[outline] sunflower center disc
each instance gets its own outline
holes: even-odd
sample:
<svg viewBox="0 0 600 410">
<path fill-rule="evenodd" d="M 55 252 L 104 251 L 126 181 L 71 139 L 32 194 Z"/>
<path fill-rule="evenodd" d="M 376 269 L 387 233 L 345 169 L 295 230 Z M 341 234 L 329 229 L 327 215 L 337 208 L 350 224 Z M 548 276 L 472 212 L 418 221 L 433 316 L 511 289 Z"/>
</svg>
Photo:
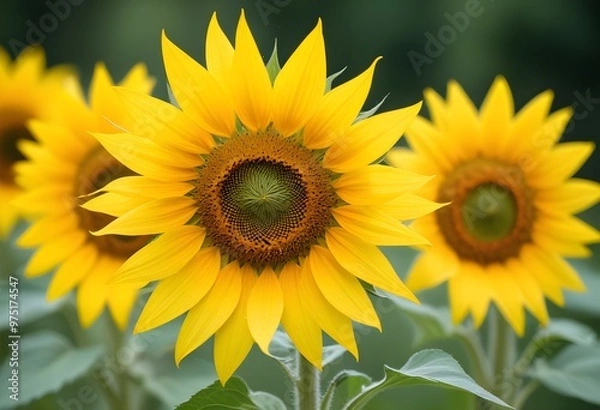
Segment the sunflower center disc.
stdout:
<svg viewBox="0 0 600 410">
<path fill-rule="evenodd" d="M 81 163 L 75 185 L 76 198 L 82 195 L 86 195 L 102 188 L 110 182 L 120 177 L 136 175 L 135 173 L 120 163 L 103 148 L 99 147 L 90 153 Z M 140 249 L 149 241 L 150 236 L 135 236 L 113 235 L 94 236 L 90 234 L 88 239 L 102 252 L 110 254 L 116 257 L 127 258 Z M 76 205 L 75 209 L 79 216 L 81 228 L 86 231 L 95 231 L 102 228 L 115 219 L 115 217 L 105 214 L 86 210 Z M 93 197 L 80 199 L 81 204 Z"/>
<path fill-rule="evenodd" d="M 17 162 L 25 159 L 25 158 L 18 148 L 16 143 L 20 140 L 33 140 L 32 136 L 24 124 L 8 128 L 4 130 L 0 130 L 0 181 L 9 184 L 13 184 L 14 176 L 13 165 Z"/>
<path fill-rule="evenodd" d="M 453 201 L 450 205 L 439 210 L 436 214 L 441 231 L 446 241 L 461 257 L 484 265 L 503 261 L 518 255 L 523 245 L 531 241 L 531 233 L 535 214 L 531 190 L 527 187 L 522 171 L 518 167 L 489 160 L 477 159 L 461 165 L 450 174 L 440 187 L 437 199 L 442 202 Z"/>
<path fill-rule="evenodd" d="M 200 218 L 214 244 L 231 257 L 258 266 L 284 264 L 306 254 L 313 243 L 324 234 L 331 221 L 330 209 L 335 203 L 336 197 L 326 170 L 322 168 L 309 150 L 271 131 L 242 134 L 224 142 L 208 155 L 204 164 L 199 170 L 198 183 L 195 193 Z"/>
</svg>

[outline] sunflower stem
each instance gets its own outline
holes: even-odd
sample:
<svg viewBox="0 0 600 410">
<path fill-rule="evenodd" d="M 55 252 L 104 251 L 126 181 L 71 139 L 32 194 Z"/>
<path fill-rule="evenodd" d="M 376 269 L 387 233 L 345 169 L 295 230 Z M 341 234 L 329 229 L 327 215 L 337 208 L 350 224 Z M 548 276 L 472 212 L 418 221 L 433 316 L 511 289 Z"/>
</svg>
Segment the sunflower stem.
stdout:
<svg viewBox="0 0 600 410">
<path fill-rule="evenodd" d="M 296 384 L 297 410 L 312 410 L 320 408 L 320 371 L 309 362 L 298 352 L 297 356 L 298 370 L 298 379 L 296 380 Z"/>
<path fill-rule="evenodd" d="M 492 364 L 493 374 L 493 379 L 491 384 L 492 392 L 502 399 L 512 401 L 513 393 L 519 383 L 515 378 L 516 375 L 513 369 L 516 359 L 516 336 L 512 328 L 500 314 L 495 309 L 491 309 L 489 316 L 489 328 L 488 355 Z"/>
</svg>

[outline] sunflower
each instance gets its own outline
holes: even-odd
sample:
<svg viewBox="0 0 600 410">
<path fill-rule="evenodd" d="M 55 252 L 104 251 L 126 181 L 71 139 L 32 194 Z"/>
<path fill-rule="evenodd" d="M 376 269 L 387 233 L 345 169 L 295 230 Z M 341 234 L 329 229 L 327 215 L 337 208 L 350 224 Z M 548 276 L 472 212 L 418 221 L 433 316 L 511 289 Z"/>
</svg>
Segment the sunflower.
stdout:
<svg viewBox="0 0 600 410">
<path fill-rule="evenodd" d="M 130 258 L 118 271 L 114 282 L 143 284 L 159 280 L 134 329 L 140 332 L 155 328 L 187 312 L 176 341 L 175 358 L 177 363 L 215 334 L 215 364 L 220 381 L 225 382 L 246 357 L 254 342 L 267 354 L 270 342 L 280 322 L 302 355 L 321 369 L 322 330 L 358 357 L 352 321 L 380 329 L 379 318 L 363 287 L 364 282 L 415 301 L 377 245 L 424 245 L 428 241 L 400 223 L 436 209 L 438 205 L 411 194 L 431 178 L 375 163 L 393 146 L 420 109 L 420 104 L 355 121 L 369 90 L 376 61 L 360 75 L 326 93 L 326 58 L 320 21 L 281 68 L 264 63 L 242 12 L 237 28 L 234 48 L 212 15 L 206 41 L 206 69 L 162 35 L 162 50 L 169 84 L 179 107 L 124 89 L 119 90 L 130 116 L 138 118 L 137 132 L 95 136 L 112 155 L 141 176 L 121 178 L 104 187 L 105 195 L 83 207 L 120 216 L 95 234 L 161 235 Z M 122 197 L 147 199 L 144 204 L 127 210 L 115 201 Z"/>
<path fill-rule="evenodd" d="M 77 286 L 77 307 L 81 324 L 85 327 L 92 325 L 107 304 L 116 324 L 122 329 L 126 326 L 137 294 L 137 288 L 131 285 L 105 286 L 108 280 L 127 258 L 148 242 L 149 236 L 127 237 L 113 235 L 100 238 L 91 235 L 89 231 L 100 229 L 114 218 L 108 215 L 87 211 L 77 205 L 89 199 L 89 195 L 111 181 L 121 176 L 134 174 L 131 170 L 121 164 L 103 148 L 87 131 L 110 133 L 117 131 L 106 118 L 111 117 L 123 124 L 128 124 L 130 120 L 122 113 L 121 104 L 113 89 L 114 84 L 104 65 L 99 63 L 95 68 L 90 89 L 90 103 L 89 108 L 79 88 L 70 99 L 61 102 L 65 121 L 51 122 L 32 120 L 27 125 L 37 141 L 19 141 L 18 146 L 28 160 L 15 164 L 16 181 L 25 191 L 14 200 L 16 207 L 34 223 L 16 240 L 19 246 L 37 248 L 25 268 L 25 276 L 38 277 L 58 265 L 47 292 L 48 299 L 53 300 L 62 296 Z M 143 65 L 136 65 L 120 84 L 147 94 L 153 85 Z"/>
<path fill-rule="evenodd" d="M 17 210 L 10 204 L 11 200 L 17 196 L 20 190 L 15 183 L 13 165 L 24 157 L 17 147 L 17 141 L 23 139 L 31 141 L 32 137 L 26 126 L 27 121 L 31 119 L 52 120 L 57 114 L 55 102 L 59 97 L 61 93 L 65 93 L 64 86 L 68 79 L 72 75 L 66 67 L 56 67 L 46 71 L 45 57 L 42 48 L 32 48 L 26 49 L 12 62 L 7 52 L 0 46 L 0 203 L 0 238 L 4 238 L 12 229 L 18 217 Z"/>
<path fill-rule="evenodd" d="M 447 281 L 453 321 L 459 324 L 470 311 L 477 327 L 485 319 L 490 302 L 494 303 L 517 334 L 522 336 L 525 328 L 524 307 L 544 325 L 549 321 L 544 297 L 562 307 L 564 303 L 562 290 L 584 291 L 585 287 L 578 275 L 562 257 L 584 257 L 590 254 L 586 244 L 600 240 L 598 231 L 572 215 L 594 205 L 600 197 L 600 185 L 593 181 L 571 178 L 591 154 L 594 147 L 590 142 L 557 143 L 572 114 L 570 107 L 549 114 L 554 93 L 546 91 L 538 95 L 515 115 L 510 88 L 503 77 L 497 77 L 487 95 L 479 113 L 459 84 L 449 81 L 447 102 L 432 90 L 425 91 L 425 98 L 432 117 L 431 122 L 418 116 L 407 132 L 407 141 L 414 151 L 403 148 L 393 149 L 387 156 L 388 163 L 403 169 L 438 175 L 421 193 L 431 199 L 452 204 L 414 222 L 412 228 L 431 239 L 433 247 L 420 255 L 412 267 L 407 282 L 410 289 L 414 291 L 432 287 Z"/>
</svg>

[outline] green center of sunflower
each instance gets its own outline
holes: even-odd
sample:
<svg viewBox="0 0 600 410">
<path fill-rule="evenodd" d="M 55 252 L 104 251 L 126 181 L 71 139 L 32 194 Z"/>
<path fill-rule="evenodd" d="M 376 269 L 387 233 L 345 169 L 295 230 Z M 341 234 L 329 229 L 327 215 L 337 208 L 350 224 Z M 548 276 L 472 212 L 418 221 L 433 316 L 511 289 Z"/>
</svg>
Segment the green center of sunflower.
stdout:
<svg viewBox="0 0 600 410">
<path fill-rule="evenodd" d="M 439 227 L 447 243 L 461 258 L 485 265 L 498 262 L 503 262 L 510 258 L 518 255 L 523 245 L 531 241 L 531 235 L 535 214 L 532 191 L 527 185 L 521 169 L 516 166 L 486 159 L 476 159 L 461 165 L 448 175 L 439 188 L 437 199 L 441 202 L 452 202 L 449 206 L 443 208 L 436 212 Z"/>
<path fill-rule="evenodd" d="M 486 183 L 475 188 L 466 194 L 462 208 L 463 224 L 470 234 L 478 240 L 485 242 L 491 242 L 503 239 L 509 235 L 514 228 L 516 217 L 517 208 L 515 199 L 512 193 L 500 185 L 493 183 Z"/>
<path fill-rule="evenodd" d="M 324 233 L 331 222 L 330 208 L 336 203 L 336 196 L 331 184 L 329 174 L 309 150 L 290 139 L 286 139 L 272 131 L 255 133 L 246 133 L 227 140 L 209 153 L 200 169 L 194 194 L 198 204 L 198 213 L 202 226 L 206 227 L 208 236 L 217 247 L 232 258 L 258 266 L 285 264 L 307 254 L 309 249 Z"/>
<path fill-rule="evenodd" d="M 87 195 L 102 188 L 110 182 L 120 177 L 136 175 L 135 173 L 120 163 L 103 148 L 99 146 L 87 155 L 81 163 L 77 175 L 75 186 L 76 198 Z M 114 235 L 94 236 L 89 233 L 88 240 L 94 244 L 101 253 L 108 254 L 120 258 L 127 258 L 145 245 L 152 236 L 134 236 Z M 81 228 L 86 231 L 97 231 L 113 221 L 116 217 L 101 213 L 89 211 L 80 207 L 76 207 L 79 218 Z M 82 198 L 82 204 L 94 196 Z"/>
<path fill-rule="evenodd" d="M 20 140 L 32 140 L 34 139 L 24 123 L 9 127 L 4 130 L 0 130 L 0 182 L 10 184 L 14 184 L 14 174 L 13 165 L 17 162 L 25 159 L 25 158 L 18 148 L 16 143 Z"/>
</svg>

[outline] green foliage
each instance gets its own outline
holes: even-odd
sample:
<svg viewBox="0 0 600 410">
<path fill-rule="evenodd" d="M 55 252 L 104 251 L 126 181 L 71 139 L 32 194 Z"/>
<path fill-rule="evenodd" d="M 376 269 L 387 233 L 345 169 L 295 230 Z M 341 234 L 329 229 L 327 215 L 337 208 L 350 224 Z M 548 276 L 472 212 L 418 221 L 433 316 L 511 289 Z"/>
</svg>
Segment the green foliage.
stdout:
<svg viewBox="0 0 600 410">
<path fill-rule="evenodd" d="M 362 393 L 352 399 L 345 408 L 345 410 L 359 410 L 376 395 L 390 388 L 423 385 L 431 385 L 462 390 L 470 393 L 491 402 L 507 408 L 513 408 L 478 385 L 471 377 L 467 375 L 457 361 L 445 352 L 434 349 L 420 351 L 412 356 L 400 370 L 385 366 L 385 378 L 365 388 Z"/>
<path fill-rule="evenodd" d="M 275 42 L 272 53 L 266 65 L 266 67 L 271 83 L 273 85 L 277 76 L 281 70 L 281 68 L 278 57 L 277 44 L 277 40 Z"/>
<path fill-rule="evenodd" d="M 245 382 L 241 379 L 234 376 L 228 380 L 224 387 L 218 381 L 195 394 L 191 399 L 177 407 L 176 410 L 203 410 L 214 409 L 214 410 L 226 408 L 232 410 L 262 410 L 250 399 L 250 392 Z"/>
<path fill-rule="evenodd" d="M 568 346 L 550 361 L 538 359 L 528 374 L 535 379 L 539 381 L 548 388 L 560 394 L 581 399 L 588 402 L 600 405 L 600 390 L 598 387 L 598 380 L 600 380 L 600 345 L 597 344 L 592 346 L 582 346 L 576 345 Z"/>
<path fill-rule="evenodd" d="M 341 409 L 353 398 L 359 395 L 364 388 L 372 383 L 372 380 L 369 376 L 359 372 L 351 370 L 344 370 L 335 376 L 332 380 L 323 398 L 321 408 L 322 410 L 333 409 Z"/>
<path fill-rule="evenodd" d="M 41 331 L 36 333 L 28 334 L 18 340 L 19 348 L 18 367 L 10 367 L 8 357 L 3 362 L 0 373 L 12 376 L 16 370 L 19 378 L 19 404 L 26 404 L 49 393 L 57 391 L 66 384 L 83 376 L 99 358 L 103 351 L 102 347 L 97 345 L 84 347 L 76 347 L 67 339 L 58 333 L 47 331 Z M 15 404 L 6 393 L 0 396 L 0 408 L 8 407 Z"/>
</svg>

